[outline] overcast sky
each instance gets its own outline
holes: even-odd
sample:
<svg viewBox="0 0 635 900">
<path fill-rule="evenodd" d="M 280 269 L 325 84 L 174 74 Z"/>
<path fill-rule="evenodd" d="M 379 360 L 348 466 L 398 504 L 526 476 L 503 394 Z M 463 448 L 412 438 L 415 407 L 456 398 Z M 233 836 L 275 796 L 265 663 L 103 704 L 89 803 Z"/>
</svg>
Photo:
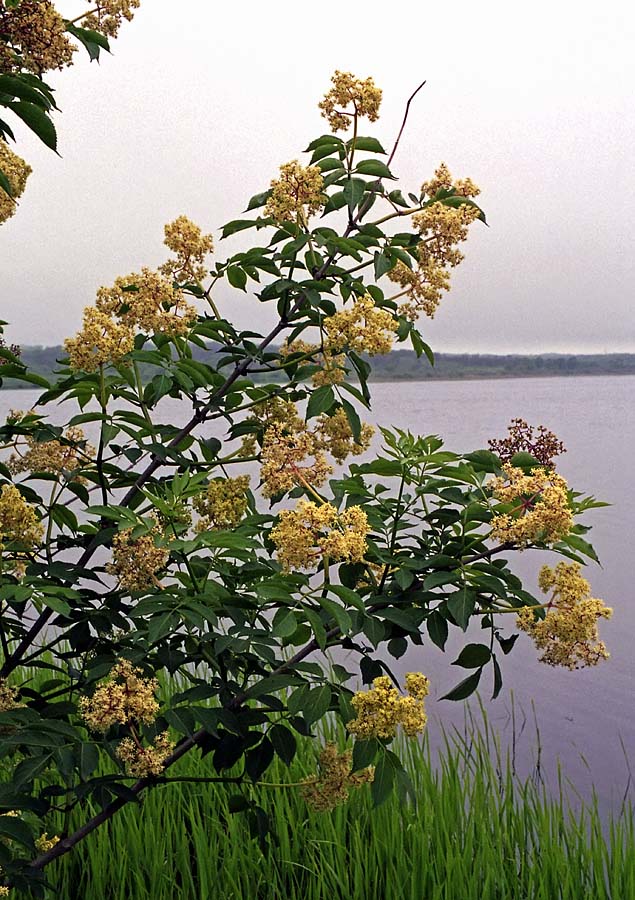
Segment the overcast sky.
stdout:
<svg viewBox="0 0 635 900">
<path fill-rule="evenodd" d="M 240 216 L 250 195 L 267 188 L 279 165 L 299 156 L 311 138 L 329 129 L 316 108 L 335 68 L 374 78 L 384 92 L 381 119 L 363 129 L 390 146 L 398 130 L 407 96 L 423 78 L 428 82 L 417 98 L 393 168 L 404 190 L 417 190 L 442 159 L 457 177 L 470 177 L 480 185 L 490 228 L 475 224 L 451 292 L 433 322 L 424 321 L 423 331 L 435 350 L 472 352 L 635 351 L 633 216 L 635 208 L 635 5 L 632 0 L 596 2 L 408 2 L 320 3 L 187 0 L 143 0 L 133 22 L 125 26 L 99 66 L 82 54 L 68 71 L 48 74 L 63 112 L 56 117 L 61 159 L 17 127 L 18 151 L 35 169 L 17 215 L 0 228 L 0 317 L 13 323 L 6 336 L 23 344 L 55 344 L 79 328 L 83 307 L 93 302 L 96 289 L 116 277 L 163 260 L 162 225 L 183 212 L 217 236 L 223 222 Z M 266 314 L 257 301 L 224 289 L 221 306 L 243 326 L 265 323 Z M 239 247 L 216 240 L 218 259 Z M 60 11 L 71 15 L 79 4 L 58 2 Z"/>
</svg>

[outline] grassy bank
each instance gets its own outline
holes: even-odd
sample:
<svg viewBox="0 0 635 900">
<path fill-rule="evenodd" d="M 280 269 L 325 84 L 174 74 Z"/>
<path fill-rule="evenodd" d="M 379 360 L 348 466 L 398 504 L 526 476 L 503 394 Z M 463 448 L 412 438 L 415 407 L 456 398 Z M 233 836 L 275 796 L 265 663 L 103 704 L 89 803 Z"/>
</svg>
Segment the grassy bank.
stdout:
<svg viewBox="0 0 635 900">
<path fill-rule="evenodd" d="M 563 789 L 552 798 L 532 780 L 517 781 L 510 762 L 495 752 L 496 741 L 486 722 L 473 735 L 448 737 L 442 758 L 434 764 L 425 745 L 403 741 L 400 747 L 415 789 L 415 803 L 404 804 L 395 797 L 374 810 L 367 787 L 353 793 L 348 804 L 328 814 L 310 812 L 296 789 L 258 788 L 258 796 L 271 815 L 277 839 L 265 856 L 250 838 L 244 816 L 230 814 L 228 800 L 237 791 L 213 784 L 179 783 L 154 788 L 137 807 L 130 806 L 48 871 L 55 897 L 65 900 L 174 900 L 250 900 L 368 898 L 392 900 L 450 900 L 540 898 L 547 900 L 624 900 L 635 895 L 635 837 L 631 809 L 603 826 L 593 805 L 572 812 Z M 294 782 L 315 771 L 316 742 L 304 741 L 290 770 L 277 764 L 266 774 L 269 781 Z M 196 778 L 216 775 L 209 758 L 189 756 L 169 774 Z"/>
</svg>

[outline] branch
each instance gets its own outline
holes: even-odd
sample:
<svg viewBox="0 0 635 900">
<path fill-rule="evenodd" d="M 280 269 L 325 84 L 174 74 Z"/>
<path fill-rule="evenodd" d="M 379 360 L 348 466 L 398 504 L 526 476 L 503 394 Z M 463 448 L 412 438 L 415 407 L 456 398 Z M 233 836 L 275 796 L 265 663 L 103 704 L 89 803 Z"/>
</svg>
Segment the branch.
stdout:
<svg viewBox="0 0 635 900">
<path fill-rule="evenodd" d="M 425 79 L 415 90 L 410 96 L 407 102 L 402 124 L 390 155 L 387 162 L 389 168 L 396 152 L 408 118 L 410 105 L 416 95 L 426 83 Z"/>
</svg>

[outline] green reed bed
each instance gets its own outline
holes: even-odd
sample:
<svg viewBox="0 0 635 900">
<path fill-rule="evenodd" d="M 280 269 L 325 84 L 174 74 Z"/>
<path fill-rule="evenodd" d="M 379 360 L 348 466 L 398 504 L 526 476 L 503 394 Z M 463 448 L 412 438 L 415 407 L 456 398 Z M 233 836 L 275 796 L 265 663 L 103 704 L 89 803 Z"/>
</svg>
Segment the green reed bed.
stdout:
<svg viewBox="0 0 635 900">
<path fill-rule="evenodd" d="M 170 783 L 148 792 L 140 806 L 129 806 L 47 872 L 59 900 L 136 900 L 282 898 L 309 900 L 345 898 L 400 900 L 470 900 L 474 898 L 520 898 L 618 900 L 635 897 L 635 838 L 631 808 L 604 824 L 594 803 L 572 810 L 562 789 L 556 800 L 532 779 L 518 780 L 509 756 L 504 759 L 485 717 L 477 729 L 472 719 L 469 733 L 447 736 L 444 751 L 435 763 L 425 743 L 397 741 L 414 786 L 415 803 L 405 803 L 396 796 L 374 810 L 367 787 L 352 793 L 349 803 L 329 814 L 310 812 L 297 789 L 258 788 L 262 804 L 270 811 L 277 839 L 264 855 L 250 836 L 244 816 L 231 814 L 227 801 L 236 789 L 205 783 Z M 297 781 L 315 771 L 315 742 L 305 741 L 290 769 L 276 763 L 267 774 L 268 781 Z M 216 775 L 209 758 L 190 755 L 171 770 L 171 776 L 208 777 Z"/>
</svg>

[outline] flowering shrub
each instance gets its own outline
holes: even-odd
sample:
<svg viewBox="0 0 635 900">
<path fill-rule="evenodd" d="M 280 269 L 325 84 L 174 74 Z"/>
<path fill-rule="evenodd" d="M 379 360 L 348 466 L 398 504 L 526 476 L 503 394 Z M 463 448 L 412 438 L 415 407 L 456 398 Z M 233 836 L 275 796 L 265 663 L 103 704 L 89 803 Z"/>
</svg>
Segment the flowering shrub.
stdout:
<svg viewBox="0 0 635 900">
<path fill-rule="evenodd" d="M 388 156 L 376 138 L 361 135 L 362 118 L 377 119 L 382 93 L 371 80 L 339 72 L 320 106 L 333 131 L 309 143 L 307 166 L 294 159 L 247 206 L 252 216 L 225 224 L 221 237 L 256 231 L 254 244 L 209 267 L 214 241 L 183 215 L 165 228 L 165 243 L 172 256 L 155 271 L 145 268 L 99 289 L 52 385 L 27 370 L 16 355 L 2 346 L 0 377 L 40 384 L 44 391 L 32 411 L 11 414 L 0 430 L 6 458 L 0 465 L 0 754 L 11 775 L 0 788 L 0 863 L 8 884 L 43 894 L 43 869 L 144 791 L 167 780 L 166 771 L 187 752 L 211 753 L 218 778 L 233 786 L 232 810 L 245 812 L 261 840 L 268 830 L 258 788 L 275 756 L 290 764 L 299 739 L 315 738 L 327 713 L 341 718 L 352 737 L 352 748 L 323 747 L 316 776 L 296 786 L 314 809 L 328 810 L 368 782 L 376 804 L 395 786 L 407 792 L 407 778 L 390 743 L 399 728 L 414 738 L 424 729 L 428 680 L 422 672 L 408 673 L 402 695 L 389 665 L 412 644 L 445 647 L 449 631 L 479 621 L 487 639 L 466 645 L 455 662 L 470 673 L 448 694 L 450 701 L 470 696 L 490 666 L 495 697 L 502 689 L 501 658 L 513 648 L 510 612 L 552 665 L 592 665 L 606 655 L 596 624 L 609 613 L 570 564 L 542 574 L 540 586 L 554 595 L 543 604 L 524 588 L 507 561 L 511 550 L 538 546 L 577 561 L 594 554 L 575 518 L 598 503 L 573 493 L 551 465 L 520 448 L 503 459 L 491 450 L 450 454 L 438 438 L 382 429 L 383 449 L 369 454 L 372 431 L 359 417 L 371 404 L 368 358 L 409 340 L 418 356 L 432 356 L 418 328 L 419 313 L 434 314 L 470 226 L 485 217 L 473 199 L 479 191 L 470 180 L 454 180 L 444 164 L 407 199 L 395 188 L 392 167 L 400 136 Z M 220 281 L 277 309 L 277 322 L 266 335 L 240 331 L 218 312 L 213 289 Z M 101 808 L 78 832 L 52 836 L 51 813 L 89 803 Z M 102 3 L 92 17 L 109 35 L 137 3 Z M 320 665 L 320 653 L 342 644 L 352 651 L 353 667 Z M 24 673 L 24 663 L 49 673 L 36 689 Z M 188 415 L 173 423 L 163 398 L 174 398 Z M 51 404 L 68 412 L 63 426 L 46 420 Z M 67 64 L 65 32 L 57 30 L 58 64 Z M 367 459 L 336 470 L 347 458 L 367 452 Z"/>
</svg>

